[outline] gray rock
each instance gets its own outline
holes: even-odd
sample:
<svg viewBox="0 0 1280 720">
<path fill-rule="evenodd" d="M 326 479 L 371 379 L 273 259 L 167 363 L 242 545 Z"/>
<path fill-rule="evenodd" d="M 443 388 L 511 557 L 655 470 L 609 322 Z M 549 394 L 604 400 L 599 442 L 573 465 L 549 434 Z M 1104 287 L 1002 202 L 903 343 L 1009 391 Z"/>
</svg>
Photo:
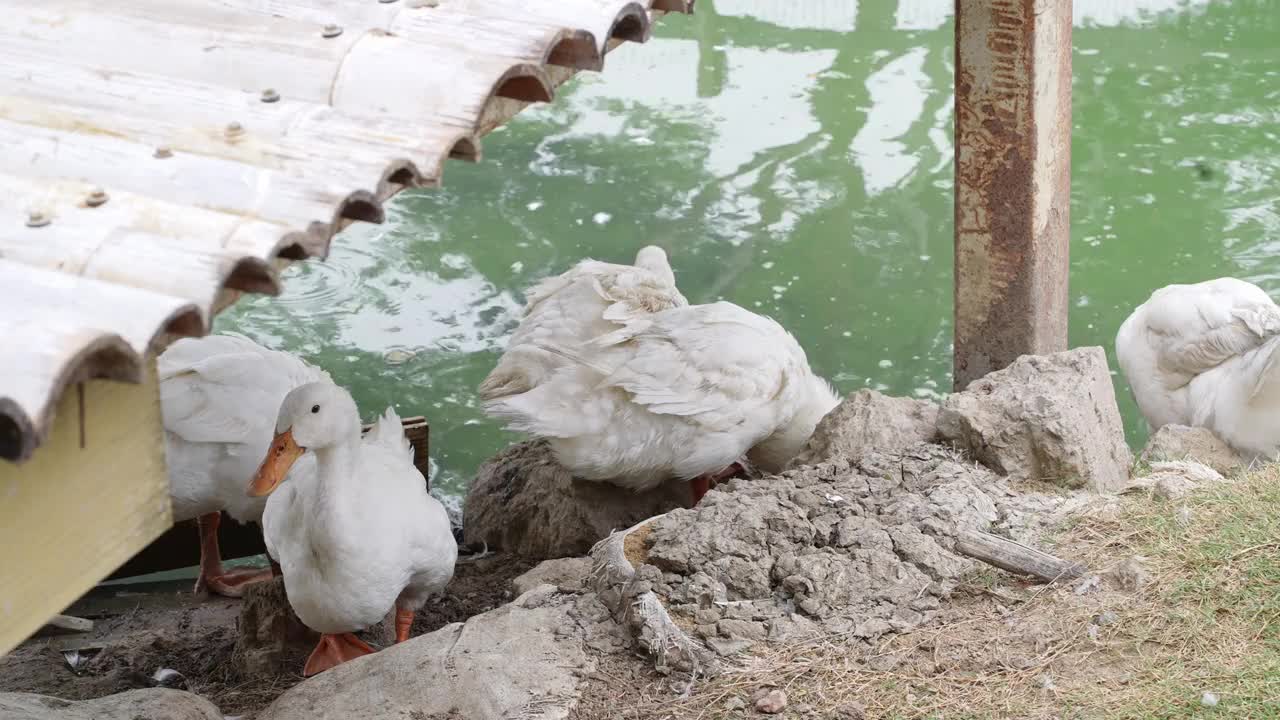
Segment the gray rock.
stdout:
<svg viewBox="0 0 1280 720">
<path fill-rule="evenodd" d="M 777 714 L 782 712 L 787 708 L 788 700 L 786 693 L 781 689 L 772 689 L 756 700 L 755 707 L 757 711 L 766 714 Z"/>
<path fill-rule="evenodd" d="M 868 639 L 874 639 L 891 631 L 892 627 L 888 621 L 877 618 L 871 618 L 857 625 L 853 632 L 854 637 Z"/>
<path fill-rule="evenodd" d="M 740 637 L 721 638 L 723 637 L 712 637 L 707 640 L 708 645 L 717 654 L 723 657 L 730 656 L 745 651 L 754 645 L 754 641 Z"/>
<path fill-rule="evenodd" d="M 1073 591 L 1075 595 L 1080 596 L 1098 591 L 1101 587 L 1101 578 L 1097 575 L 1089 575 L 1082 579 L 1074 586 Z"/>
<path fill-rule="evenodd" d="M 965 391 L 948 396 L 938 417 L 939 434 L 994 471 L 1014 479 L 1046 481 L 1069 487 L 1084 487 L 1107 492 L 1119 490 L 1128 482 L 1131 455 L 1126 443 L 1104 351 L 1099 347 L 1086 347 L 1044 356 L 1023 356 L 1008 367 L 974 381 Z"/>
<path fill-rule="evenodd" d="M 721 613 L 719 608 L 713 607 L 707 608 L 700 608 L 695 611 L 694 616 L 695 621 L 701 625 L 716 625 L 720 619 Z"/>
<path fill-rule="evenodd" d="M 141 689 L 111 695 L 96 699 L 74 702 L 46 696 L 24 693 L 0 693 L 0 718 L 7 720 L 139 720 L 224 720 L 221 712 L 210 701 L 191 693 L 169 689 Z"/>
<path fill-rule="evenodd" d="M 771 642 L 787 644 L 794 644 L 812 640 L 821 635 L 822 631 L 818 624 L 806 617 L 796 614 L 784 616 L 769 620 L 765 624 L 768 634 L 768 638 Z"/>
<path fill-rule="evenodd" d="M 1209 429 L 1179 425 L 1167 425 L 1158 429 L 1150 438 L 1140 454 L 1138 461 L 1151 464 L 1163 461 L 1195 460 L 1228 477 L 1241 472 L 1247 468 L 1246 460 Z"/>
<path fill-rule="evenodd" d="M 521 575 L 513 579 L 512 583 L 517 594 L 523 594 L 542 584 L 550 584 L 565 592 L 576 592 L 583 589 L 585 580 L 591 571 L 591 560 L 588 556 L 587 557 L 561 558 L 544 561 Z"/>
<path fill-rule="evenodd" d="M 595 543 L 610 533 L 671 509 L 688 506 L 691 500 L 688 483 L 673 481 L 648 492 L 639 493 L 608 483 L 576 479 L 556 461 L 545 441 L 528 441 L 508 448 L 481 466 L 468 491 L 464 507 L 464 536 L 467 543 L 487 543 L 489 547 L 542 559 L 586 555 Z"/>
<path fill-rule="evenodd" d="M 873 655 L 867 662 L 867 667 L 876 672 L 884 673 L 893 671 L 902 663 L 902 659 L 899 655 L 891 653 Z"/>
<path fill-rule="evenodd" d="M 832 717 L 833 720 L 865 720 L 866 716 L 865 707 L 860 703 L 855 701 L 836 709 Z"/>
<path fill-rule="evenodd" d="M 1145 565 L 1147 559 L 1136 555 L 1128 558 L 1108 570 L 1104 575 L 1110 583 L 1121 590 L 1129 592 L 1135 592 L 1145 587 L 1150 582 L 1150 575 Z"/>
<path fill-rule="evenodd" d="M 1153 494 L 1157 497 L 1167 500 L 1180 499 L 1190 493 L 1196 486 L 1195 482 L 1188 478 L 1180 475 L 1170 475 L 1157 480 L 1153 488 Z"/>
<path fill-rule="evenodd" d="M 1170 500 L 1181 499 L 1197 488 L 1211 483 L 1224 481 L 1223 476 L 1211 467 L 1194 461 L 1159 462 L 1153 465 L 1150 479 L 1154 480 L 1153 494 L 1163 499 Z"/>
<path fill-rule="evenodd" d="M 718 622 L 717 627 L 720 634 L 725 637 L 740 637 L 755 640 L 763 639 L 766 635 L 766 630 L 761 624 L 741 619 L 726 619 Z"/>
<path fill-rule="evenodd" d="M 1183 498 L 1198 487 L 1226 480 L 1222 475 L 1212 468 L 1199 462 L 1190 460 L 1164 461 L 1152 464 L 1148 475 L 1135 478 L 1127 485 L 1126 490 L 1146 490 L 1156 497 L 1167 500 L 1177 500 Z"/>
<path fill-rule="evenodd" d="M 296 685 L 256 716 L 257 720 L 354 720 L 396 717 L 463 717 L 476 720 L 497 720 L 522 716 L 525 709 L 536 703 L 542 719 L 566 718 L 581 689 L 581 679 L 595 671 L 596 660 L 585 649 L 600 647 L 599 641 L 619 632 L 593 595 L 561 595 L 552 586 L 542 585 L 500 608 L 341 665 Z"/>
<path fill-rule="evenodd" d="M 806 446 L 792 463 L 791 467 L 814 464 L 838 458 L 856 461 L 866 452 L 873 450 L 888 452 L 901 450 L 921 442 L 931 442 L 937 438 L 936 424 L 939 408 L 932 402 L 902 397 L 890 397 L 869 389 L 862 389 L 850 394 L 833 410 L 820 421 Z"/>
</svg>

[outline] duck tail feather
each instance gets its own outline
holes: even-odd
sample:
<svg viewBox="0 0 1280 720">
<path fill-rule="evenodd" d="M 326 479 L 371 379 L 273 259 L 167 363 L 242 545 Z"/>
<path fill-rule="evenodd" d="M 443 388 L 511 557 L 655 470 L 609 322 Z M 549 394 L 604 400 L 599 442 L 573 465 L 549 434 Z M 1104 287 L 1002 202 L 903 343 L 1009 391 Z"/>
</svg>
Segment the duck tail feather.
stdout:
<svg viewBox="0 0 1280 720">
<path fill-rule="evenodd" d="M 413 452 L 412 444 L 404 432 L 403 425 L 400 418 L 393 407 L 389 406 L 384 413 L 374 424 L 365 438 L 371 443 L 401 450 L 412 460 Z"/>
</svg>

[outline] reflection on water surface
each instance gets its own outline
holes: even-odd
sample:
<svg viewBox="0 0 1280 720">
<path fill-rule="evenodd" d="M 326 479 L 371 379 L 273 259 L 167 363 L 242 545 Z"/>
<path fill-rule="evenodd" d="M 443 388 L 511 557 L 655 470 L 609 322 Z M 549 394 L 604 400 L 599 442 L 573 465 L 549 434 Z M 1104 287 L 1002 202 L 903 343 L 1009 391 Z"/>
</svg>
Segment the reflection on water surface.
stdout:
<svg viewBox="0 0 1280 720">
<path fill-rule="evenodd" d="M 512 438 L 482 416 L 473 389 L 491 366 L 515 320 L 524 286 L 585 256 L 621 261 L 650 241 L 669 248 L 683 291 L 695 302 L 724 298 L 778 318 L 799 337 L 815 366 L 845 391 L 867 386 L 898 394 L 934 397 L 950 386 L 952 0 L 699 0 L 697 15 L 665 18 L 649 44 L 610 54 L 605 74 L 581 76 L 552 106 L 534 109 L 486 140 L 481 165 L 450 164 L 445 189 L 404 194 L 383 227 L 354 227 L 337 241 L 330 261 L 294 267 L 283 298 L 242 301 L 219 324 L 318 361 L 353 392 L 367 417 L 389 404 L 430 416 L 438 488 L 457 495 L 478 463 Z M 1120 320 L 1156 286 L 1232 273 L 1280 292 L 1277 126 L 1280 103 L 1280 1 L 1075 0 L 1072 344 L 1110 344 Z M 1133 443 L 1143 432 L 1126 389 L 1117 385 Z"/>
</svg>

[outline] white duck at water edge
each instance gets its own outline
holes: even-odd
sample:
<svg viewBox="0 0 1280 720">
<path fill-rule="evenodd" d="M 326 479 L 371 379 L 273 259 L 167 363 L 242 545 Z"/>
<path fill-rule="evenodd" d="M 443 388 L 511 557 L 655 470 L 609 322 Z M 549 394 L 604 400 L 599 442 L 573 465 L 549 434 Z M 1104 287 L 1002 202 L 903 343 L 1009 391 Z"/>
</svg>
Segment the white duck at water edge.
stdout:
<svg viewBox="0 0 1280 720">
<path fill-rule="evenodd" d="M 606 334 L 623 328 L 627 323 L 670 309 L 689 306 L 687 300 L 676 287 L 674 274 L 665 251 L 656 246 L 647 246 L 638 251 L 633 265 L 609 263 L 585 259 L 561 275 L 544 279 L 526 292 L 526 306 L 521 323 L 509 340 L 508 347 L 495 368 L 479 386 L 481 400 L 501 415 L 504 401 L 528 392 L 547 382 L 556 370 L 576 363 L 561 350 L 582 347 Z M 735 459 L 730 465 L 712 469 L 690 480 L 694 504 L 715 482 L 738 472 L 742 467 Z M 559 459 L 580 477 L 589 470 L 574 466 L 568 453 Z M 628 486 L 633 479 L 625 467 L 621 476 L 612 479 Z"/>
<path fill-rule="evenodd" d="M 1280 451 L 1280 307 L 1260 288 L 1248 282 L 1228 277 L 1192 284 L 1175 284 L 1157 290 L 1124 321 L 1116 337 L 1117 361 L 1144 416 L 1153 431 L 1168 423 L 1208 428 L 1237 450 L 1255 457 L 1275 458 Z"/>
<path fill-rule="evenodd" d="M 323 635 L 307 662 L 304 673 L 309 676 L 374 650 L 351 633 L 376 624 L 395 606 L 397 643 L 408 639 L 413 617 L 431 595 L 444 589 L 452 577 L 458 550 L 445 507 L 428 493 L 426 481 L 412 461 L 412 449 L 394 410 L 389 408 L 363 440 L 357 407 L 348 392 L 330 382 L 316 382 L 293 389 L 280 406 L 271 447 L 249 486 L 250 496 L 269 496 L 262 524 L 269 554 L 280 563 L 288 600 L 301 621 Z M 314 458 L 315 473 L 283 481 L 292 466 L 306 458 Z"/>
<path fill-rule="evenodd" d="M 745 455 L 751 464 L 769 472 L 779 472 L 804 446 L 820 419 L 840 402 L 831 386 L 811 371 L 803 349 L 780 324 L 727 302 L 693 306 L 684 305 L 631 317 L 617 329 L 576 345 L 533 342 L 537 350 L 559 357 L 559 362 L 523 390 L 487 399 L 486 412 L 509 423 L 510 428 L 547 439 L 559 461 L 580 478 L 613 482 L 638 491 L 654 487 L 672 476 L 692 481 L 695 503 L 706 490 L 706 481 Z"/>
<path fill-rule="evenodd" d="M 271 577 L 268 570 L 223 570 L 217 535 L 222 509 L 237 521 L 261 523 L 265 500 L 248 497 L 243 490 L 265 453 L 273 433 L 272 419 L 287 393 L 298 386 L 330 377 L 323 371 L 290 354 L 266 349 L 246 338 L 232 334 L 178 340 L 157 358 L 171 497 L 176 522 L 196 518 L 200 535 L 200 572 L 196 587 L 231 597 L 240 597 L 245 585 Z M 293 476 L 312 472 L 310 461 L 294 468 Z"/>
</svg>

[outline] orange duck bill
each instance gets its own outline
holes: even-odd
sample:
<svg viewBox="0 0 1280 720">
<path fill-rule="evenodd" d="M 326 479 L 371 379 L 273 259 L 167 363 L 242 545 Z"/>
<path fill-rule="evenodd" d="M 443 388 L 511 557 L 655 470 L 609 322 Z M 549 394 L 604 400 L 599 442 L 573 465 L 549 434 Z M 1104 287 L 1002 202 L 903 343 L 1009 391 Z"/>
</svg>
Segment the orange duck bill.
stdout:
<svg viewBox="0 0 1280 720">
<path fill-rule="evenodd" d="M 273 492 L 284 479 L 292 466 L 306 451 L 295 442 L 291 428 L 274 437 L 267 454 L 251 481 L 247 490 L 248 495 L 254 497 L 263 497 Z"/>
</svg>

